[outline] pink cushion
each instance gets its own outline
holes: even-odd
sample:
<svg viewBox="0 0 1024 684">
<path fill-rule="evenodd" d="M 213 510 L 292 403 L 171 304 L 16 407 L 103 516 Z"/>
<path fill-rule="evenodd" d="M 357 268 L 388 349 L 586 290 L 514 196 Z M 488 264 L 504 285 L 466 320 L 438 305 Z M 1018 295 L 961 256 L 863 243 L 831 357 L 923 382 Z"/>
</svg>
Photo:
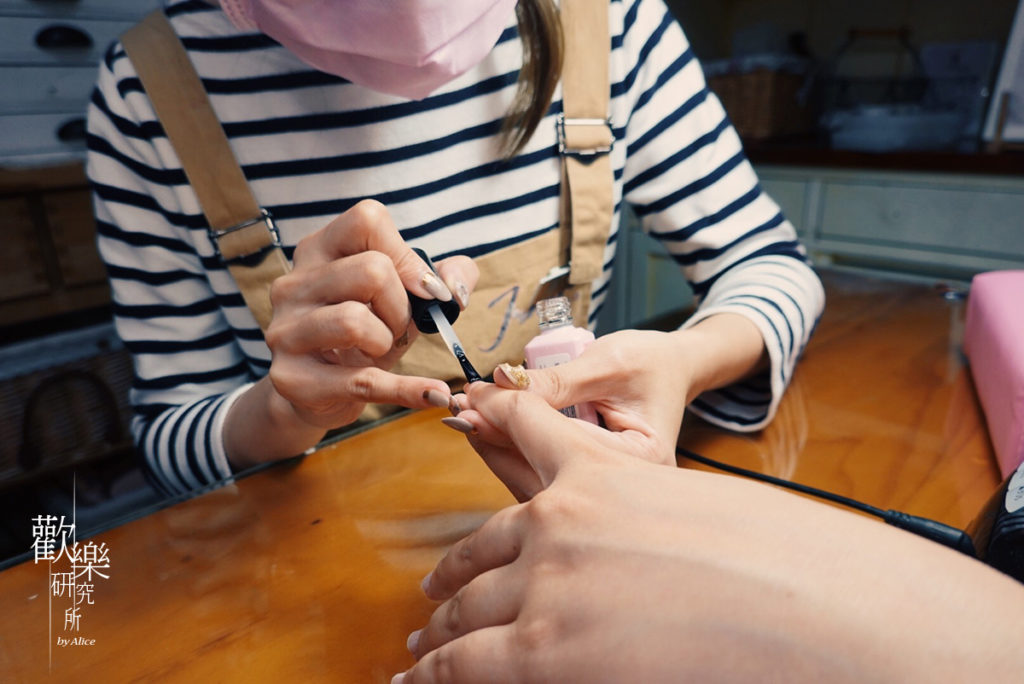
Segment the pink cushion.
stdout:
<svg viewBox="0 0 1024 684">
<path fill-rule="evenodd" d="M 964 345 L 977 392 L 981 402 L 1002 474 L 1006 476 L 1024 460 L 1024 270 L 985 272 L 974 277 L 968 301 Z"/>
</svg>

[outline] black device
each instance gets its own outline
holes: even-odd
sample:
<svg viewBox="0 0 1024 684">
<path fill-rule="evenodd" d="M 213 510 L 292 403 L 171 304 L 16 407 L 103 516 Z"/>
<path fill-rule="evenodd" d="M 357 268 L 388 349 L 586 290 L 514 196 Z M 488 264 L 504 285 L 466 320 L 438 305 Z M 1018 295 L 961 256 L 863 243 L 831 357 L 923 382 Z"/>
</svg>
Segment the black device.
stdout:
<svg viewBox="0 0 1024 684">
<path fill-rule="evenodd" d="M 980 558 L 989 565 L 1024 583 L 1024 462 L 1003 483 L 974 522 L 972 531 Z"/>
</svg>

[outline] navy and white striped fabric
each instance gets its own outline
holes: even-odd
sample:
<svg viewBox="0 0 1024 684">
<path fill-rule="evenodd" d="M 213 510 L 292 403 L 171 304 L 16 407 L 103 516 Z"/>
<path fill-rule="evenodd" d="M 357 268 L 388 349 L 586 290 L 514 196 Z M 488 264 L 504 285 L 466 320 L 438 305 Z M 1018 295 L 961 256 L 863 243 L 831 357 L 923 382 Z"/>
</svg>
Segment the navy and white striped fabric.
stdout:
<svg viewBox="0 0 1024 684">
<path fill-rule="evenodd" d="M 522 53 L 513 15 L 497 46 L 482 63 L 420 102 L 377 93 L 311 69 L 265 35 L 239 33 L 219 10 L 199 0 L 169 0 L 166 11 L 189 52 L 258 201 L 277 218 L 287 256 L 298 242 L 365 197 L 384 202 L 406 240 L 440 259 L 456 253 L 477 256 L 557 228 L 560 173 L 554 119 L 561 107 L 560 90 L 534 137 L 519 155 L 507 162 L 497 158 L 501 120 L 512 100 Z M 662 0 L 611 0 L 611 118 L 614 128 L 615 216 L 601 278 L 594 283 L 591 325 L 599 313 L 612 272 L 621 202 L 633 204 L 646 230 L 663 242 L 693 285 L 701 303 L 696 319 L 727 310 L 749 317 L 763 332 L 772 366 L 762 377 L 699 397 L 692 408 L 714 422 L 737 429 L 757 429 L 769 421 L 821 311 L 824 296 L 792 228 L 760 186 L 717 99 L 706 89 L 700 65 Z M 151 473 L 168 491 L 184 491 L 231 476 L 221 440 L 221 426 L 234 397 L 269 370 L 270 352 L 232 280 L 215 255 L 198 202 L 120 44 L 108 50 L 90 106 L 88 173 L 94 187 L 100 250 L 110 270 L 117 329 L 135 358 L 133 431 Z"/>
</svg>

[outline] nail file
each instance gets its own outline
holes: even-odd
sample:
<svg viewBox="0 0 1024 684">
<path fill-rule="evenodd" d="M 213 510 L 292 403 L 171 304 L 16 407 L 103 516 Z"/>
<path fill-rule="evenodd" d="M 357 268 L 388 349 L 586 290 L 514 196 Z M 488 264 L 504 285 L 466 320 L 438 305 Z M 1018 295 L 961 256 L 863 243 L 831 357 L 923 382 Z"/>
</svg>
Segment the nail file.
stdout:
<svg viewBox="0 0 1024 684">
<path fill-rule="evenodd" d="M 459 363 L 468 382 L 474 382 L 482 380 L 479 374 L 468 359 L 457 335 L 438 304 L 426 307 L 439 333 L 447 346 Z"/>
</svg>

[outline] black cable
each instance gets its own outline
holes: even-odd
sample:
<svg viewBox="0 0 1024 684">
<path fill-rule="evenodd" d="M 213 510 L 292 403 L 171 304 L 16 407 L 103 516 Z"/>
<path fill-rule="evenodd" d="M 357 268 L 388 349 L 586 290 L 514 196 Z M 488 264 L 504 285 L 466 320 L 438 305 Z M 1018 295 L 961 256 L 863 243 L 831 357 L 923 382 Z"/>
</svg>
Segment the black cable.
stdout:
<svg viewBox="0 0 1024 684">
<path fill-rule="evenodd" d="M 884 510 L 838 494 L 714 460 L 678 446 L 675 453 L 691 460 L 727 472 L 799 492 L 845 506 L 879 518 L 889 524 L 959 551 L 971 557 L 977 557 L 977 551 L 969 535 L 963 530 L 929 519 L 890 509 Z"/>
<path fill-rule="evenodd" d="M 885 517 L 885 512 L 881 509 L 841 495 L 797 483 L 754 471 L 716 461 L 678 446 L 677 453 L 689 459 L 717 469 L 746 477 L 763 481 L 837 503 L 881 518 Z"/>
</svg>

